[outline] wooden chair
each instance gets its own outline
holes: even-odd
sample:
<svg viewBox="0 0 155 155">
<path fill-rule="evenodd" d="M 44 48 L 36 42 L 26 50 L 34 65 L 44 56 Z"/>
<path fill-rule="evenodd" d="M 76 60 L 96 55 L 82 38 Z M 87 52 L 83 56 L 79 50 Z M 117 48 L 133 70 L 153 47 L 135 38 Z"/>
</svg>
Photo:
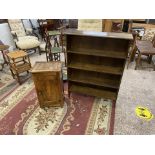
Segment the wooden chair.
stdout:
<svg viewBox="0 0 155 155">
<path fill-rule="evenodd" d="M 135 31 L 133 34 L 134 41 L 133 43 L 133 47 L 130 54 L 127 66 L 128 69 L 129 64 L 131 61 L 135 56 L 135 55 L 137 51 L 138 57 L 136 63 L 135 69 L 137 69 L 137 68 L 140 64 L 142 54 L 143 55 L 147 56 L 148 58 L 149 63 L 151 63 L 152 59 L 152 56 L 155 55 L 155 47 L 154 49 L 155 43 L 155 34 L 152 41 L 146 40 L 138 40 L 137 37 L 138 39 L 138 35 Z"/>
<path fill-rule="evenodd" d="M 65 59 L 65 64 L 66 66 L 66 61 L 65 50 L 63 42 L 63 36 L 62 31 L 60 35 L 59 42 L 61 39 L 61 46 L 59 46 L 60 44 L 60 42 L 56 48 L 53 44 L 52 46 L 51 40 L 51 36 L 50 38 L 48 31 L 46 29 L 45 33 L 45 37 L 46 47 L 45 45 L 46 56 L 47 62 L 50 61 L 60 61 L 60 54 L 63 53 L 64 53 Z"/>
<path fill-rule="evenodd" d="M 52 40 L 53 38 L 54 43 L 54 47 L 57 47 L 55 46 L 59 47 L 58 36 L 60 36 L 60 30 L 62 26 L 63 25 L 59 26 L 60 24 L 60 20 L 45 19 L 43 20 L 41 19 L 39 20 L 38 21 L 40 29 L 40 32 L 42 37 L 42 41 L 43 41 L 40 45 L 40 47 L 41 51 L 45 52 L 46 42 L 45 44 L 46 38 L 46 33 L 48 30 L 48 35 L 49 35 Z"/>
<path fill-rule="evenodd" d="M 147 41 L 140 41 L 136 42 L 136 49 L 137 47 L 138 57 L 136 63 L 135 69 L 137 69 L 140 65 L 141 60 L 141 56 L 144 55 L 148 57 L 148 61 L 150 64 L 152 60 L 152 56 L 155 55 L 155 51 L 154 44 L 155 40 L 154 42 L 155 38 L 155 35 L 154 38 L 152 41 L 153 42 Z M 153 65 L 154 70 L 155 70 L 155 66 Z"/>
<path fill-rule="evenodd" d="M 10 70 L 12 74 L 13 78 L 17 78 L 18 83 L 21 84 L 21 80 L 20 79 L 19 74 L 25 72 L 26 70 L 28 74 L 30 69 L 31 69 L 31 65 L 29 57 L 27 53 L 23 51 L 12 51 L 14 52 L 9 52 L 7 55 L 9 66 L 10 66 Z"/>
<path fill-rule="evenodd" d="M 36 49 L 38 49 L 39 54 L 41 55 L 40 49 L 39 44 L 40 46 L 40 42 L 36 36 L 32 29 L 27 29 L 25 28 L 23 23 L 21 19 L 8 19 L 8 22 L 11 32 L 12 35 L 17 48 L 20 50 L 27 50 L 25 51 L 34 50 L 36 53 Z"/>
</svg>

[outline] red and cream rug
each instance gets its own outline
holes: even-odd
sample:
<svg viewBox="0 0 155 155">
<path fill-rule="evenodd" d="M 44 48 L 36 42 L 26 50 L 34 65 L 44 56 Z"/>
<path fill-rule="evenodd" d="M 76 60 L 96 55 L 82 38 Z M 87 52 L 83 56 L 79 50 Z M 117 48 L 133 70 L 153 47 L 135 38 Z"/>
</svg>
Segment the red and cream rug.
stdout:
<svg viewBox="0 0 155 155">
<path fill-rule="evenodd" d="M 65 102 L 63 108 L 55 107 L 48 108 L 42 109 L 39 106 L 33 82 L 30 78 L 26 82 L 19 86 L 16 81 L 12 80 L 6 83 L 4 81 L 6 80 L 1 80 L 0 95 L 0 134 L 3 135 L 64 135 L 100 135 L 113 134 L 114 118 L 115 102 L 108 100 L 86 96 L 78 94 L 72 94 L 69 100 L 67 93 L 67 83 L 64 85 L 65 89 Z"/>
</svg>

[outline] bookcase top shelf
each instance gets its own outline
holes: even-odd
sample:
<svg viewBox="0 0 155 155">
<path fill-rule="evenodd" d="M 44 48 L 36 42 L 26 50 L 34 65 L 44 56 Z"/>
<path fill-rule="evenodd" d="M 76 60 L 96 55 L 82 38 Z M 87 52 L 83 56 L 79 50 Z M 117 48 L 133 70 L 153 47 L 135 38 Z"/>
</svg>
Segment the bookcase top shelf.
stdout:
<svg viewBox="0 0 155 155">
<path fill-rule="evenodd" d="M 106 32 L 101 32 L 85 31 L 81 31 L 74 29 L 68 29 L 64 31 L 64 34 L 68 35 L 72 35 L 85 36 L 97 37 L 108 38 L 120 39 L 133 40 L 133 38 L 132 34 L 128 33 L 122 33 Z"/>
</svg>

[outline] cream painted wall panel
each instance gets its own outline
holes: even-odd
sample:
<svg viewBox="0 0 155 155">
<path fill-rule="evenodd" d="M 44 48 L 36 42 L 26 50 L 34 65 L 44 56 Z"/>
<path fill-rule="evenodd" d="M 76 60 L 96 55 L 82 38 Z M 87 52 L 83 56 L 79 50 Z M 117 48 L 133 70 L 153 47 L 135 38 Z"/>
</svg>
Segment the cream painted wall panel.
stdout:
<svg viewBox="0 0 155 155">
<path fill-rule="evenodd" d="M 13 37 L 12 37 L 8 23 L 2 23 L 4 24 L 0 24 L 0 40 L 5 44 L 10 46 L 9 50 L 13 50 L 15 48 L 15 44 L 13 40 Z"/>
</svg>

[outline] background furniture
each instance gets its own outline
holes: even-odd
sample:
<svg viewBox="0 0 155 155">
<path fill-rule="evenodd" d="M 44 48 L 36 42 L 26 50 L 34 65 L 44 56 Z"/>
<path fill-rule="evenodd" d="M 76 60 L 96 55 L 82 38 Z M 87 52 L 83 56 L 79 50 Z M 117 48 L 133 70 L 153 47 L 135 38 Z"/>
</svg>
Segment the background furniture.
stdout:
<svg viewBox="0 0 155 155">
<path fill-rule="evenodd" d="M 75 92 L 95 96 L 116 100 L 119 89 L 128 53 L 128 48 L 129 42 L 133 39 L 131 34 L 122 33 L 118 33 L 92 32 L 81 31 L 75 30 L 69 30 L 68 28 L 65 32 L 67 39 L 67 56 L 68 78 L 68 92 Z"/>
<path fill-rule="evenodd" d="M 142 42 L 136 43 L 136 47 L 138 52 L 138 57 L 136 63 L 135 69 L 136 69 L 140 66 L 141 58 L 142 55 L 148 56 L 149 63 L 151 63 L 152 59 L 152 56 L 155 55 L 155 49 L 152 44 L 148 42 L 146 44 L 143 40 Z M 155 69 L 155 65 L 153 65 L 154 71 Z M 143 42 L 145 43 L 142 43 Z"/>
<path fill-rule="evenodd" d="M 10 68 L 10 70 L 12 74 L 13 78 L 15 78 L 16 77 L 19 84 L 21 84 L 21 80 L 20 79 L 19 74 L 24 72 L 27 71 L 27 74 L 31 68 L 31 65 L 29 57 L 27 53 L 23 51 L 12 51 L 14 52 L 9 52 L 7 55 L 8 61 Z"/>
<path fill-rule="evenodd" d="M 53 19 L 49 20 L 40 20 L 42 19 L 38 20 L 39 23 L 40 21 L 40 29 L 42 32 L 43 41 L 40 45 L 40 47 L 41 51 L 45 51 L 46 53 L 46 43 L 44 42 L 47 42 L 47 35 L 49 36 L 52 43 L 54 42 L 54 45 L 52 45 L 56 48 L 53 50 L 58 52 L 59 49 L 59 53 L 62 49 L 59 48 L 60 44 L 62 47 L 62 43 L 61 43 L 63 40 L 63 44 L 64 46 L 64 41 L 65 41 L 63 33 L 63 30 L 66 29 L 67 25 L 68 24 L 64 24 L 63 21 L 64 20 L 53 20 L 55 19 L 51 20 Z M 49 26 L 48 21 L 52 21 L 50 22 L 54 24 L 50 25 Z"/>
<path fill-rule="evenodd" d="M 78 19 L 78 30 L 87 31 L 95 31 L 102 32 L 103 30 L 103 26 L 102 19 Z"/>
<path fill-rule="evenodd" d="M 61 106 L 62 108 L 64 103 L 63 94 L 63 90 L 62 75 L 61 66 L 61 62 L 36 62 L 31 71 L 32 73 L 33 78 L 37 94 L 39 102 L 41 108 L 46 107 L 57 106 Z"/>
<path fill-rule="evenodd" d="M 90 31 L 105 32 L 122 32 L 123 27 L 124 23 L 124 20 L 122 19 L 79 19 L 78 22 L 78 30 L 86 31 Z"/>
<path fill-rule="evenodd" d="M 137 49 L 136 43 L 139 47 L 139 45 L 141 46 L 150 47 L 155 46 L 154 42 L 155 40 L 155 28 L 149 28 L 147 29 L 146 29 L 144 34 L 141 38 L 141 36 L 139 36 L 139 32 L 138 32 L 134 30 L 132 32 L 134 40 L 133 39 L 133 44 L 132 49 L 129 55 L 129 58 L 127 68 L 128 68 L 130 62 L 132 62 L 135 58 L 136 53 Z M 149 58 L 149 62 L 151 62 L 152 56 L 147 55 Z M 149 49 L 148 50 L 149 52 Z"/>
<path fill-rule="evenodd" d="M 0 50 L 2 54 L 3 58 L 3 61 L 1 65 L 2 65 L 2 69 L 0 70 L 3 70 L 5 64 L 9 64 L 8 63 L 5 56 L 5 51 L 10 47 L 7 45 L 2 44 L 1 40 L 0 42 Z"/>
<path fill-rule="evenodd" d="M 78 27 L 78 19 L 69 19 L 68 22 L 68 28 L 72 28 L 77 29 Z"/>
<path fill-rule="evenodd" d="M 39 53 L 40 54 L 41 54 L 39 44 L 40 46 L 40 43 L 37 37 L 33 33 L 32 29 L 26 29 L 26 31 L 22 22 L 22 20 L 18 19 L 9 19 L 8 21 L 11 31 L 12 34 L 14 38 L 15 43 L 18 49 L 25 50 L 34 50 L 38 49 Z"/>
<path fill-rule="evenodd" d="M 57 47 L 53 46 L 51 42 L 51 36 L 50 32 L 52 31 L 46 31 L 45 34 L 45 40 L 46 44 L 45 48 L 46 56 L 47 61 L 60 61 L 60 54 L 65 52 L 65 50 L 63 46 L 63 43 L 62 44 L 62 46 L 59 46 L 58 40 L 57 43 Z M 60 33 L 59 31 L 59 35 L 63 35 Z M 62 37 L 59 38 L 62 39 Z M 62 42 L 63 42 L 63 40 L 61 41 Z"/>
<path fill-rule="evenodd" d="M 127 68 L 128 68 L 129 64 L 134 57 L 135 57 L 136 52 L 137 50 L 138 57 L 136 63 L 135 69 L 137 69 L 140 65 L 141 60 L 141 56 L 143 55 L 148 57 L 148 61 L 150 64 L 152 60 L 152 56 L 155 55 L 155 34 L 154 36 L 152 40 L 153 41 L 147 40 L 138 40 L 137 37 L 138 39 L 138 34 L 137 32 L 133 32 L 133 36 L 134 40 L 133 46 L 129 57 Z M 155 71 L 155 66 L 153 66 L 154 68 Z"/>
<path fill-rule="evenodd" d="M 3 23 L 7 23 L 7 19 L 0 19 L 0 24 Z"/>
<path fill-rule="evenodd" d="M 122 19 L 104 19 L 103 24 L 103 32 L 122 32 L 123 27 L 124 23 L 124 20 Z"/>
<path fill-rule="evenodd" d="M 61 20 L 59 19 L 38 19 L 40 33 L 43 39 L 44 39 L 45 30 L 50 31 L 58 30 L 56 29 L 58 28 L 63 25 L 61 25 Z"/>
<path fill-rule="evenodd" d="M 31 20 L 33 19 L 24 19 L 22 20 L 23 24 L 26 24 L 24 27 L 28 26 L 29 25 L 32 30 L 34 37 L 35 35 L 38 39 L 40 37 L 39 34 L 39 25 L 36 24 L 38 24 L 37 20 L 36 23 L 34 23 L 35 19 Z M 29 23 L 29 24 L 28 25 L 28 23 Z M 25 28 L 25 29 L 26 29 L 27 28 Z"/>
</svg>

